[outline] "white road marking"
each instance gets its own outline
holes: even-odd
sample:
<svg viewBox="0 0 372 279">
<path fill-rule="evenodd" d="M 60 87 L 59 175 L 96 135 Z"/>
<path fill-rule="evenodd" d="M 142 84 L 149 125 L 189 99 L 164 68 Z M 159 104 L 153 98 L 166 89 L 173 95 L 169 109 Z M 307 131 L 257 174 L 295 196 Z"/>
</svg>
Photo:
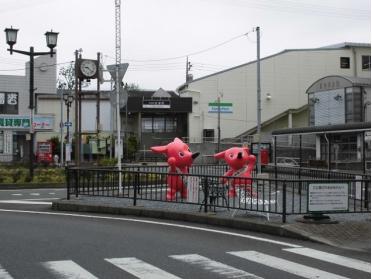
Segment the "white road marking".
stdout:
<svg viewBox="0 0 372 279">
<path fill-rule="evenodd" d="M 48 194 L 50 195 L 55 195 L 57 193 L 52 192 L 50 193 Z"/>
<path fill-rule="evenodd" d="M 235 278 L 256 279 L 261 279 L 263 278 L 242 270 L 233 267 L 210 259 L 206 257 L 196 254 L 187 254 L 185 255 L 172 255 L 168 257 L 190 264 L 197 266 L 205 270 L 219 275 L 224 278 Z"/>
<path fill-rule="evenodd" d="M 119 217 L 113 217 L 105 216 L 77 214 L 71 213 L 49 212 L 26 210 L 1 209 L 0 209 L 0 212 L 4 212 L 23 213 L 30 214 L 47 215 L 62 216 L 77 217 L 81 218 L 100 219 L 113 220 L 129 222 L 133 222 L 150 224 L 157 225 L 187 229 L 208 232 L 226 235 L 249 239 L 280 245 L 291 247 L 295 248 L 302 247 L 302 246 L 289 243 L 289 242 L 278 241 L 267 238 L 253 236 L 247 234 L 235 233 L 227 231 L 212 229 L 188 225 L 185 225 L 170 223 L 146 220 L 125 218 Z"/>
<path fill-rule="evenodd" d="M 0 200 L 0 203 L 11 204 L 25 204 L 42 205 L 52 205 L 52 202 L 35 201 L 29 200 Z"/>
<path fill-rule="evenodd" d="M 70 260 L 65 260 L 63 261 L 54 261 L 44 262 L 43 265 L 54 274 L 60 278 L 67 279 L 73 278 L 84 279 L 99 279 L 93 275 L 83 268 L 74 262 Z"/>
<path fill-rule="evenodd" d="M 297 275 L 298 276 L 309 279 L 347 279 L 347 277 L 342 276 L 324 271 L 286 260 L 276 257 L 268 255 L 255 251 L 238 251 L 236 252 L 226 252 L 229 254 L 245 259 L 274 268 L 280 270 Z"/>
<path fill-rule="evenodd" d="M 0 279 L 13 279 L 13 277 L 0 265 Z"/>
<path fill-rule="evenodd" d="M 20 193 L 14 193 L 11 195 L 16 196 L 22 196 L 24 194 Z"/>
<path fill-rule="evenodd" d="M 31 193 L 28 195 L 35 196 L 40 196 L 40 193 Z"/>
<path fill-rule="evenodd" d="M 356 259 L 351 258 L 337 255 L 335 254 L 328 253 L 313 249 L 309 248 L 288 248 L 282 250 L 305 256 L 332 263 L 338 265 L 344 266 L 346 267 L 355 269 L 370 273 L 371 273 L 371 264 L 367 262 Z"/>
<path fill-rule="evenodd" d="M 180 279 L 180 278 L 163 270 L 156 267 L 143 261 L 133 257 L 129 257 L 125 258 L 118 258 L 104 259 L 107 261 L 121 269 L 141 279 Z"/>
</svg>

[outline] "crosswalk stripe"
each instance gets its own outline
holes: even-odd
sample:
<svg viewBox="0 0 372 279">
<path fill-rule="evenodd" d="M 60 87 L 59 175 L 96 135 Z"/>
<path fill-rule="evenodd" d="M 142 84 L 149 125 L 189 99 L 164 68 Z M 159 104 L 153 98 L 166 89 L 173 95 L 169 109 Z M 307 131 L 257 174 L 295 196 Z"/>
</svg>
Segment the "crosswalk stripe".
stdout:
<svg viewBox="0 0 372 279">
<path fill-rule="evenodd" d="M 284 249 L 282 250 L 294 253 L 313 258 L 328 262 L 339 265 L 359 270 L 366 272 L 371 273 L 371 264 L 367 262 L 356 259 L 351 258 L 337 255 L 335 254 L 328 253 L 313 249 L 309 248 L 287 248 L 289 249 Z"/>
<path fill-rule="evenodd" d="M 13 279 L 13 277 L 4 269 L 3 269 L 1 265 L 0 266 L 0 279 Z"/>
<path fill-rule="evenodd" d="M 235 278 L 256 279 L 261 279 L 263 278 L 242 270 L 233 267 L 210 259 L 206 257 L 195 254 L 187 254 L 185 255 L 174 255 L 168 256 L 174 259 L 198 266 L 208 271 L 221 275 L 225 278 Z"/>
<path fill-rule="evenodd" d="M 118 258 L 104 259 L 107 261 L 125 271 L 141 279 L 181 279 L 181 278 L 167 272 L 152 265 L 145 262 L 134 257 L 128 257 L 124 258 Z"/>
<path fill-rule="evenodd" d="M 74 262 L 70 260 L 63 260 L 61 261 L 54 261 L 44 262 L 43 265 L 53 273 L 60 278 L 63 279 L 77 278 L 82 279 L 99 279 L 93 275 L 83 268 Z"/>
<path fill-rule="evenodd" d="M 226 252 L 229 254 L 245 259 L 277 269 L 290 273 L 294 274 L 301 277 L 311 279 L 347 279 L 347 277 L 341 276 L 331 273 L 314 268 L 286 260 L 276 257 L 268 255 L 255 251 L 238 251 L 234 252 Z"/>
</svg>

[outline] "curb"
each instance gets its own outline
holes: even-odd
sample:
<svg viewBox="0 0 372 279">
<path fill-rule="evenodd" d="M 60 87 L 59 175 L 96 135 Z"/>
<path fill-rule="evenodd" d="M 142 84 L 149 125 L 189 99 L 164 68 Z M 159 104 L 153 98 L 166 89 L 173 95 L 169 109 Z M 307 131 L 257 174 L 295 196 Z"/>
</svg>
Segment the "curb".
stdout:
<svg viewBox="0 0 372 279">
<path fill-rule="evenodd" d="M 204 213 L 188 213 L 164 210 L 151 209 L 140 207 L 119 207 L 103 205 L 92 205 L 74 201 L 61 200 L 52 202 L 52 209 L 59 211 L 66 211 L 83 212 L 98 213 L 135 216 L 152 218 L 170 220 L 183 221 L 207 225 L 212 225 L 237 229 L 246 230 L 280 236 L 293 238 L 303 240 L 309 240 L 316 241 L 308 236 L 296 231 L 290 230 L 283 225 L 271 224 L 238 218 L 226 218 Z"/>
</svg>

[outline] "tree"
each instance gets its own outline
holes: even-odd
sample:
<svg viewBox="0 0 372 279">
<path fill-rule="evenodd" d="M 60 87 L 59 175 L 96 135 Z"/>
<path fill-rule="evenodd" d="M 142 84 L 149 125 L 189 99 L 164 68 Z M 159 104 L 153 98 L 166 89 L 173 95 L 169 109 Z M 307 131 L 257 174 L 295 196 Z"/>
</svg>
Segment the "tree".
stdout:
<svg viewBox="0 0 372 279">
<path fill-rule="evenodd" d="M 72 62 L 66 66 L 60 68 L 57 80 L 57 88 L 59 89 L 63 89 L 71 91 L 76 88 L 75 87 L 76 83 L 75 76 L 75 66 L 74 62 Z M 90 83 L 84 80 L 82 83 L 82 87 L 88 87 Z"/>
<path fill-rule="evenodd" d="M 58 89 L 62 89 L 73 90 L 75 87 L 76 82 L 75 79 L 75 66 L 73 62 L 72 61 L 69 65 L 64 67 L 60 68 L 59 73 L 57 80 L 57 87 Z"/>
</svg>

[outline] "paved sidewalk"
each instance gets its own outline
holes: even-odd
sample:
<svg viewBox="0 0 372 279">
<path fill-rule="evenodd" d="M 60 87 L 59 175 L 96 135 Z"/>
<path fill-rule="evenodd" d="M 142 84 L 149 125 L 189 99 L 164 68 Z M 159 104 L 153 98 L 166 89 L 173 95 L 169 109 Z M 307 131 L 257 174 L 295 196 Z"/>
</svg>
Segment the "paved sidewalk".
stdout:
<svg viewBox="0 0 372 279">
<path fill-rule="evenodd" d="M 53 202 L 53 209 L 64 211 L 72 211 L 102 213 L 126 215 L 184 221 L 228 227 L 266 233 L 276 235 L 314 241 L 341 248 L 371 253 L 371 240 L 370 213 L 358 214 L 344 214 L 330 215 L 332 219 L 339 222 L 335 224 L 317 224 L 297 222 L 296 219 L 302 216 L 291 216 L 287 217 L 287 223 L 283 224 L 281 221 L 281 216 L 270 214 L 270 221 L 267 220 L 267 215 L 243 211 L 225 210 L 219 209 L 215 212 L 204 213 L 203 211 L 199 212 L 199 206 L 194 205 L 147 201 L 139 200 L 136 207 L 132 205 L 133 200 L 113 198 L 93 197 L 81 197 L 68 200 L 62 200 Z"/>
</svg>

